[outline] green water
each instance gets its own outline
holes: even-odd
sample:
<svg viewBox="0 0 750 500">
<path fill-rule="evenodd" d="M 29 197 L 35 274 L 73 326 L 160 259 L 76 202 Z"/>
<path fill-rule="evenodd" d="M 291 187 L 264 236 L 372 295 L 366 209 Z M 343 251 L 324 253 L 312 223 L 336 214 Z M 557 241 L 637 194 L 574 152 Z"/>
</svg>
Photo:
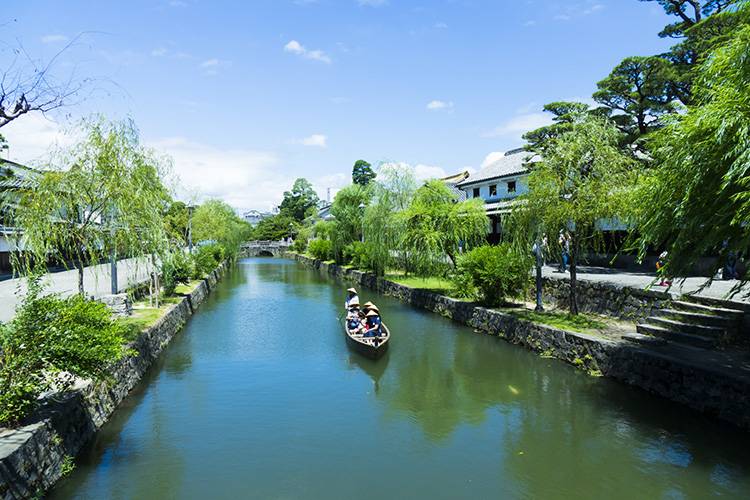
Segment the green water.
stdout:
<svg viewBox="0 0 750 500">
<path fill-rule="evenodd" d="M 750 438 L 728 426 L 615 382 L 590 377 L 558 361 L 543 358 L 435 315 L 361 289 L 361 299 L 377 302 L 394 336 L 387 356 L 374 363 L 348 350 L 337 317 L 343 300 L 342 287 L 290 260 L 248 259 L 231 271 L 128 399 L 78 460 L 76 470 L 51 493 L 51 498 L 197 498 L 310 498 L 333 499 L 400 498 L 672 498 L 750 498 Z"/>
</svg>

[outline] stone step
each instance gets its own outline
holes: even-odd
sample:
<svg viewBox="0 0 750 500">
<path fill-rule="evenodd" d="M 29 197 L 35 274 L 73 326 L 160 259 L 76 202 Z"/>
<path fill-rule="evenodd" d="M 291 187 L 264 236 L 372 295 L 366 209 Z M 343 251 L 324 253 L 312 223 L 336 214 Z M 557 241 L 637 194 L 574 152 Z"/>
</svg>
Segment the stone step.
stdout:
<svg viewBox="0 0 750 500">
<path fill-rule="evenodd" d="M 667 344 L 667 340 L 663 338 L 659 337 L 655 337 L 650 335 L 645 335 L 638 333 L 628 333 L 621 336 L 622 339 L 635 343 L 643 345 L 654 346 L 658 346 Z"/>
<path fill-rule="evenodd" d="M 686 322 L 661 316 L 651 316 L 645 320 L 645 323 L 675 331 L 685 333 L 701 335 L 707 337 L 715 337 L 719 338 L 725 335 L 728 331 L 724 328 L 704 325 Z"/>
<path fill-rule="evenodd" d="M 694 334 L 680 332 L 657 326 L 648 324 L 636 324 L 637 332 L 643 335 L 649 335 L 667 340 L 673 342 L 709 349 L 716 346 L 717 340 L 713 338 Z"/>
<path fill-rule="evenodd" d="M 657 312 L 658 316 L 664 317 L 691 324 L 717 327 L 729 330 L 736 330 L 741 322 L 741 317 L 730 317 L 710 314 L 700 313 L 674 309 L 662 309 Z"/>
<path fill-rule="evenodd" d="M 727 309 L 729 310 L 745 312 L 750 312 L 750 303 L 740 302 L 699 295 L 685 294 L 681 296 L 681 301 L 683 301 L 710 307 L 715 308 Z"/>
<path fill-rule="evenodd" d="M 739 322 L 741 322 L 744 315 L 744 311 L 713 306 L 703 305 L 693 302 L 679 301 L 680 300 L 671 302 L 671 308 L 683 311 L 704 314 L 714 315 L 733 319 Z"/>
</svg>

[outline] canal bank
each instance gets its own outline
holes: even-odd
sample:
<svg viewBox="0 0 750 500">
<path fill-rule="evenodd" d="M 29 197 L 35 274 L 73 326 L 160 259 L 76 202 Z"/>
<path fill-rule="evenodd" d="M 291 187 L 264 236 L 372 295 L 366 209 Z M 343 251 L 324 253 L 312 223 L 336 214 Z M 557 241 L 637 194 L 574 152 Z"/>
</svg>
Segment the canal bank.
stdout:
<svg viewBox="0 0 750 500">
<path fill-rule="evenodd" d="M 111 379 L 104 381 L 78 380 L 71 391 L 46 396 L 35 413 L 24 421 L 24 425 L 13 429 L 0 429 L 0 497 L 7 499 L 29 498 L 37 496 L 51 488 L 73 465 L 73 459 L 83 447 L 110 418 L 120 404 L 137 384 L 173 338 L 216 286 L 226 270 L 226 265 L 222 264 L 175 304 L 154 324 L 146 329 L 126 347 L 135 351 L 136 355 L 124 357 L 110 369 Z"/>
<path fill-rule="evenodd" d="M 718 353 L 705 357 L 704 353 L 678 346 L 641 346 L 622 340 L 607 339 L 581 333 L 566 331 L 521 319 L 506 313 L 481 307 L 471 303 L 453 299 L 432 291 L 415 289 L 376 276 L 372 274 L 324 262 L 299 254 L 289 254 L 298 262 L 317 269 L 326 274 L 370 288 L 414 306 L 426 309 L 490 335 L 494 335 L 538 353 L 560 359 L 578 368 L 623 382 L 731 423 L 745 430 L 750 430 L 750 370 L 746 364 L 736 365 Z M 597 283 L 595 292 L 587 293 L 585 282 L 579 282 L 583 297 L 590 296 L 592 300 L 600 301 L 604 299 L 608 303 L 607 312 L 615 316 L 642 317 L 667 298 L 661 292 L 625 291 L 621 289 L 601 290 L 607 287 Z M 598 306 L 583 303 L 582 310 L 597 310 Z M 562 295 L 559 284 L 555 284 L 557 294 Z"/>
</svg>

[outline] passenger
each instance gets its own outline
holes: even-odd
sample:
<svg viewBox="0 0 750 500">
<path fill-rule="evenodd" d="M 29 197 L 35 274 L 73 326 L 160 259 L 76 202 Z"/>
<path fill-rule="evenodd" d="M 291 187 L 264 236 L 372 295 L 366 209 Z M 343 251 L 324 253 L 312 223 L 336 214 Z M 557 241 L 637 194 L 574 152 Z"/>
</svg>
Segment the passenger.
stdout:
<svg viewBox="0 0 750 500">
<path fill-rule="evenodd" d="M 358 331 L 363 328 L 362 319 L 362 312 L 360 311 L 359 304 L 358 300 L 353 300 L 348 303 L 349 306 L 347 310 L 347 326 L 349 330 Z"/>
<path fill-rule="evenodd" d="M 347 297 L 345 301 L 345 309 L 349 310 L 351 302 L 356 302 L 359 307 L 359 298 L 357 292 L 355 288 L 349 288 L 347 291 Z"/>
<path fill-rule="evenodd" d="M 369 301 L 364 304 L 363 303 L 362 310 L 365 315 L 368 311 L 369 311 L 370 307 L 374 305 L 372 302 Z"/>
<path fill-rule="evenodd" d="M 365 332 L 364 335 L 366 337 L 381 337 L 381 319 L 379 313 L 371 308 L 371 310 L 367 313 L 366 318 Z"/>
</svg>

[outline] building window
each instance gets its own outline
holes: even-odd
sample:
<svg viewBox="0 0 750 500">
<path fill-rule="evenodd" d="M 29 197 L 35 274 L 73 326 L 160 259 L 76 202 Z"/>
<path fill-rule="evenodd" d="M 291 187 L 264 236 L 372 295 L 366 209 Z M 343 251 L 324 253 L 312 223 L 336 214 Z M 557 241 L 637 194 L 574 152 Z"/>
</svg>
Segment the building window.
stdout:
<svg viewBox="0 0 750 500">
<path fill-rule="evenodd" d="M 513 193 L 516 192 L 516 181 L 509 181 L 507 184 L 507 190 L 509 193 Z"/>
<path fill-rule="evenodd" d="M 489 196 L 492 197 L 498 196 L 497 195 L 497 185 L 495 184 L 493 184 L 489 186 Z"/>
<path fill-rule="evenodd" d="M 480 195 L 480 188 L 473 188 L 473 196 L 474 198 L 478 198 Z"/>
</svg>

